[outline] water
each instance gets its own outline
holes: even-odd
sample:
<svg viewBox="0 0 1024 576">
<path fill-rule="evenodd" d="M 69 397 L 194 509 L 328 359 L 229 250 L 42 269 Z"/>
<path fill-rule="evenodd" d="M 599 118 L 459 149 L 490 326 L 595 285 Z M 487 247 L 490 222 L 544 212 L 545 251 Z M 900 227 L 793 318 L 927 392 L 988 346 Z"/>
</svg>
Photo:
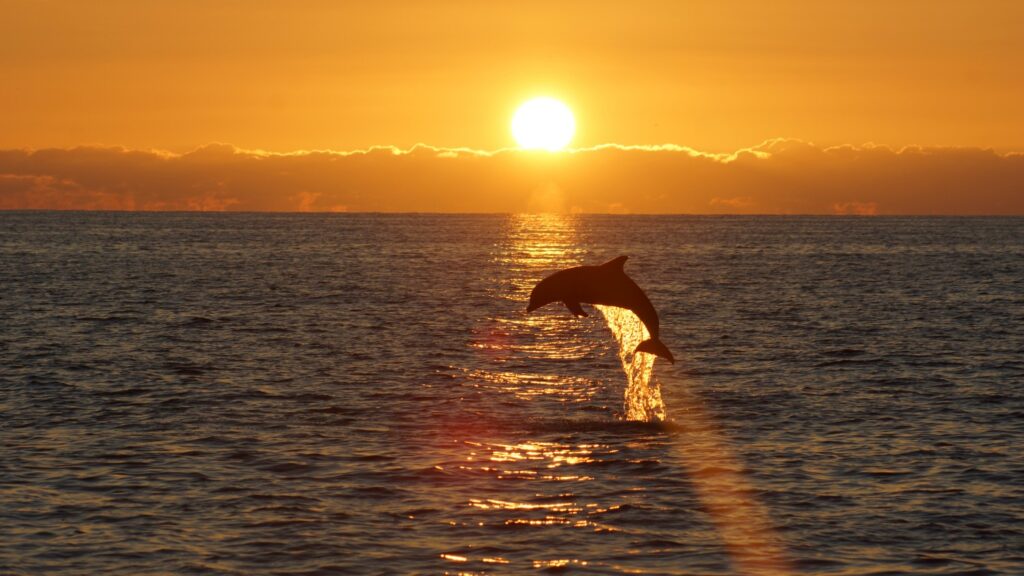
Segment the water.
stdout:
<svg viewBox="0 0 1024 576">
<path fill-rule="evenodd" d="M 992 218 L 721 218 L 681 217 L 0 213 L 0 574 L 397 574 L 570 572 L 588 574 L 1022 574 L 1024 562 L 1024 220 Z M 631 255 L 625 270 L 644 287 L 661 315 L 663 340 L 677 357 L 676 365 L 630 353 L 630 318 L 596 312 L 579 320 L 554 304 L 526 316 L 528 290 L 545 274 L 575 263 L 599 263 L 621 254 Z M 624 403 L 628 380 L 636 392 Z"/>
</svg>

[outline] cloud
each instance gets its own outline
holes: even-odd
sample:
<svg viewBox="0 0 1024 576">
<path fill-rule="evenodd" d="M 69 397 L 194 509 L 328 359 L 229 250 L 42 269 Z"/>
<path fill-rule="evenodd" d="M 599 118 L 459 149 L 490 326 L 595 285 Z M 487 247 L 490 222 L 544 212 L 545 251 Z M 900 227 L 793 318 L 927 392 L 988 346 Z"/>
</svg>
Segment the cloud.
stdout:
<svg viewBox="0 0 1024 576">
<path fill-rule="evenodd" d="M 741 196 L 743 197 L 724 198 L 716 197 L 712 198 L 709 202 L 711 206 L 722 206 L 729 207 L 733 209 L 745 209 L 753 206 L 755 202 L 752 196 Z"/>
<path fill-rule="evenodd" d="M 896 150 L 876 145 L 821 147 L 795 139 L 776 139 L 729 154 L 711 154 L 676 145 L 638 146 L 606 145 L 554 154 L 513 150 L 484 151 L 419 145 L 407 150 L 384 146 L 350 152 L 302 151 L 283 154 L 212 144 L 184 154 L 101 147 L 0 151 L 0 209 L 501 212 L 548 210 L 632 213 L 839 214 L 1024 214 L 1024 156 L 974 148 L 907 148 Z"/>
<path fill-rule="evenodd" d="M 833 205 L 833 210 L 835 214 L 842 215 L 846 215 L 850 214 L 855 215 L 869 216 L 878 214 L 878 206 L 876 202 L 847 202 L 845 203 L 837 203 Z"/>
</svg>

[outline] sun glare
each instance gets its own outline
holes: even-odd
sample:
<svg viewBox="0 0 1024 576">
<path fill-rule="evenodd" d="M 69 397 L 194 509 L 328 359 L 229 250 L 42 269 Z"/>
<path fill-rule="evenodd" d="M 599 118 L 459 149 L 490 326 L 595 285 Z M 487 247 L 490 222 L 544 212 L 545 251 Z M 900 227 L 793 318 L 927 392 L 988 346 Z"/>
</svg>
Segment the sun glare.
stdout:
<svg viewBox="0 0 1024 576">
<path fill-rule="evenodd" d="M 557 151 L 566 147 L 573 137 L 575 130 L 575 119 L 570 109 L 563 103 L 552 98 L 541 97 L 527 101 L 518 108 L 512 119 L 511 128 L 513 136 L 520 147 L 524 149 L 541 149 L 549 151 Z"/>
</svg>

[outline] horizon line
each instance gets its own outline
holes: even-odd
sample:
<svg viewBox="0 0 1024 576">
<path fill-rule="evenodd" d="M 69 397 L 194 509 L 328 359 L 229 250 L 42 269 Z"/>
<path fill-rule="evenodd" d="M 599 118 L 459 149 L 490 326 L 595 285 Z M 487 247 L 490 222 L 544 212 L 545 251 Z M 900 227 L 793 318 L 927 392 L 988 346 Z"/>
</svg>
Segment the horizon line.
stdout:
<svg viewBox="0 0 1024 576">
<path fill-rule="evenodd" d="M 0 213 L 91 213 L 128 214 L 199 214 L 222 215 L 333 215 L 337 216 L 354 215 L 364 216 L 369 215 L 398 216 L 407 215 L 442 216 L 603 216 L 630 217 L 688 217 L 711 218 L 845 218 L 868 219 L 917 218 L 993 218 L 1016 219 L 1024 218 L 1024 214 L 928 214 L 914 213 L 884 214 L 804 212 L 794 213 L 745 213 L 647 212 L 625 213 L 600 212 L 476 212 L 392 211 L 353 211 L 311 210 L 306 211 L 262 210 L 171 210 L 95 209 L 29 208 L 0 208 Z"/>
</svg>

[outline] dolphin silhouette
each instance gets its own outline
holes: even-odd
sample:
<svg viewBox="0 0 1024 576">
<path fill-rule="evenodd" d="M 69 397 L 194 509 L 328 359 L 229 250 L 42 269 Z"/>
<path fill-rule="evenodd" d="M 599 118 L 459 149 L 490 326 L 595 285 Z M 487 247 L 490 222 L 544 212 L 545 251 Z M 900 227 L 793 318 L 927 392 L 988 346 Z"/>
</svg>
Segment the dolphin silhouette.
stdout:
<svg viewBox="0 0 1024 576">
<path fill-rule="evenodd" d="M 628 257 L 624 255 L 598 266 L 579 266 L 557 272 L 543 279 L 533 288 L 527 308 L 528 313 L 552 302 L 561 301 L 576 316 L 587 316 L 580 303 L 609 305 L 631 310 L 645 325 L 651 337 L 638 345 L 635 351 L 653 354 L 674 363 L 674 357 L 659 338 L 659 318 L 653 306 L 643 291 L 624 271 L 623 267 Z"/>
</svg>

